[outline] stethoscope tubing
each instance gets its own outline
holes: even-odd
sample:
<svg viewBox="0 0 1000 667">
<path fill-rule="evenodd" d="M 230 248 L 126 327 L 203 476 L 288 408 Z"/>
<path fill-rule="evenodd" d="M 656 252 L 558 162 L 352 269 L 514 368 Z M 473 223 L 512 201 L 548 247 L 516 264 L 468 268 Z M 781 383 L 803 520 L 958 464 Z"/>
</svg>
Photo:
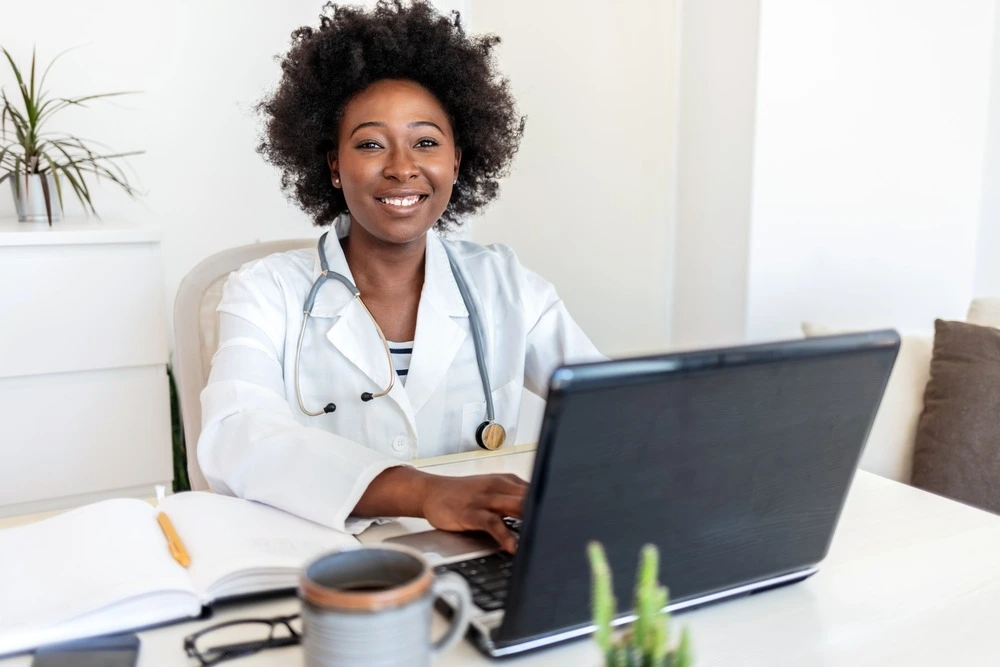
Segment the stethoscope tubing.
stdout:
<svg viewBox="0 0 1000 667">
<path fill-rule="evenodd" d="M 347 288 L 362 307 L 372 323 L 384 347 L 390 372 L 390 378 L 388 386 L 380 392 L 362 394 L 362 400 L 367 401 L 387 395 L 393 389 L 396 374 L 393 366 L 389 344 L 377 322 L 361 298 L 360 291 L 346 276 L 329 270 L 328 262 L 325 250 L 325 242 L 329 232 L 325 232 L 320 239 L 318 245 L 321 272 L 311 287 L 303 306 L 303 318 L 296 346 L 295 369 L 295 381 L 297 401 L 301 411 L 310 416 L 319 416 L 332 411 L 325 408 L 318 411 L 309 410 L 304 403 L 300 382 L 301 352 L 306 330 L 319 289 L 330 279 L 337 280 Z M 447 245 L 443 244 L 455 280 L 468 312 L 478 367 L 486 401 L 487 415 L 487 423 L 495 423 L 495 417 L 491 386 L 486 366 L 484 337 L 480 320 L 479 311 L 469 290 L 464 276 Z"/>
</svg>

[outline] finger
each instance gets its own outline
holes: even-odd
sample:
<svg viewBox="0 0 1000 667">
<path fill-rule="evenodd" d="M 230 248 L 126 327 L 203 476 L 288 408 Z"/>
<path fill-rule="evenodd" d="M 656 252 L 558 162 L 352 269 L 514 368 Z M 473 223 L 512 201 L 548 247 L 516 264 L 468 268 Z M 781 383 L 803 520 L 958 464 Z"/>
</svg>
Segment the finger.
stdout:
<svg viewBox="0 0 1000 667">
<path fill-rule="evenodd" d="M 514 475 L 505 474 L 493 476 L 490 482 L 490 486 L 495 492 L 502 493 L 523 495 L 527 491 L 528 483 Z"/>
<path fill-rule="evenodd" d="M 516 485 L 521 486 L 528 487 L 528 482 L 519 476 L 511 473 L 505 473 L 500 475 L 504 479 Z"/>
<path fill-rule="evenodd" d="M 509 516 L 519 518 L 522 516 L 523 496 L 503 494 L 492 494 L 487 499 L 487 506 L 490 511 L 499 516 Z"/>
<path fill-rule="evenodd" d="M 515 553 L 517 546 L 517 541 L 513 532 L 508 529 L 506 525 L 498 515 L 486 510 L 481 510 L 476 514 L 478 528 L 490 534 L 498 544 L 501 549 L 509 553 Z"/>
</svg>

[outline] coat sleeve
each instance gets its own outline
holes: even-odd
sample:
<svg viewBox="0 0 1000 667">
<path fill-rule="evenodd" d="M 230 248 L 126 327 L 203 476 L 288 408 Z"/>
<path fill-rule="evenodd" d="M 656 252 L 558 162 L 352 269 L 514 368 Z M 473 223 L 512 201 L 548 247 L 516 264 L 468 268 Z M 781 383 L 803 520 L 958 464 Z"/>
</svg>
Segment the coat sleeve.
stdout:
<svg viewBox="0 0 1000 667">
<path fill-rule="evenodd" d="M 403 464 L 363 445 L 296 421 L 286 395 L 283 374 L 283 356 L 287 311 L 279 277 L 259 261 L 232 274 L 227 281 L 219 308 L 219 347 L 213 358 L 210 378 L 201 396 L 203 414 L 202 429 L 197 448 L 198 462 L 213 491 L 261 502 L 340 530 L 357 534 L 373 522 L 369 519 L 348 518 L 371 481 L 386 468 Z"/>
<path fill-rule="evenodd" d="M 527 325 L 527 333 L 524 384 L 528 390 L 542 397 L 546 396 L 551 375 L 555 368 L 563 364 L 607 360 L 606 356 L 600 353 L 572 317 L 552 284 L 534 272 L 525 268 L 512 256 L 513 272 L 518 277 L 519 287 Z"/>
</svg>

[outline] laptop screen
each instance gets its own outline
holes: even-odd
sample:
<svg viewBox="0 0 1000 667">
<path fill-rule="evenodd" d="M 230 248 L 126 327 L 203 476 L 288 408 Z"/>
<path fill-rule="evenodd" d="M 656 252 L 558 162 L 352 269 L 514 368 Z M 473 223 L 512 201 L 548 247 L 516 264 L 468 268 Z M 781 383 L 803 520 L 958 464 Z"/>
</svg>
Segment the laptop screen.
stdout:
<svg viewBox="0 0 1000 667">
<path fill-rule="evenodd" d="M 585 549 L 589 539 L 603 542 L 612 571 L 619 612 L 630 611 L 639 552 L 645 542 L 658 545 L 661 557 L 660 580 L 669 587 L 672 604 L 809 569 L 824 558 L 898 349 L 896 332 L 876 332 L 767 345 L 579 365 L 556 370 L 546 408 L 521 539 L 521 549 L 514 564 L 504 620 L 496 639 L 506 641 L 584 625 L 590 622 L 590 572 Z"/>
</svg>

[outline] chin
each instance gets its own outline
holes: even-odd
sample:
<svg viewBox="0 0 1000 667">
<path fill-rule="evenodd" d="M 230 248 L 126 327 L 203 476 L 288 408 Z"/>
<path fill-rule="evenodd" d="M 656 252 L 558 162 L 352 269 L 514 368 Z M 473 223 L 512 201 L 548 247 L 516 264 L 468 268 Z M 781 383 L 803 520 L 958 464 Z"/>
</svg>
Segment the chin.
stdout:
<svg viewBox="0 0 1000 667">
<path fill-rule="evenodd" d="M 374 228 L 370 227 L 365 228 L 368 232 L 380 240 L 388 243 L 401 244 L 408 244 L 416 241 L 426 234 L 436 221 L 419 220 L 397 220 L 380 221 Z"/>
</svg>

